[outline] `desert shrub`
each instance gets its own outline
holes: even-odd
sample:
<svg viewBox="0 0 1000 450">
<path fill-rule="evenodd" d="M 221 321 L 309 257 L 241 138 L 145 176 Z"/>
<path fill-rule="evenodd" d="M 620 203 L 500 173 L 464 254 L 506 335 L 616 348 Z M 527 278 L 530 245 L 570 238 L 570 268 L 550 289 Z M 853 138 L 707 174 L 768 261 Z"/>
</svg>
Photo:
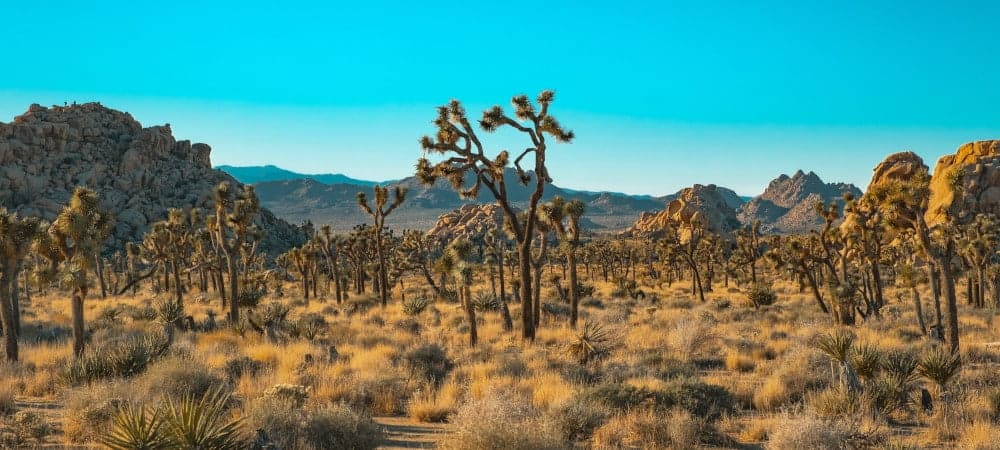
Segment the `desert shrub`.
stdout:
<svg viewBox="0 0 1000 450">
<path fill-rule="evenodd" d="M 454 363 L 448 357 L 444 348 L 437 344 L 425 344 L 412 349 L 403 355 L 403 361 L 409 370 L 412 376 L 431 381 L 435 386 L 439 386 L 444 379 L 454 367 Z"/>
<path fill-rule="evenodd" d="M 410 418 L 419 422 L 430 423 L 435 423 L 444 422 L 449 416 L 455 412 L 455 405 L 447 399 L 441 399 L 434 390 L 429 389 L 417 393 L 411 399 L 408 406 L 408 414 Z"/>
<path fill-rule="evenodd" d="M 716 337 L 712 330 L 711 324 L 704 320 L 679 320 L 668 333 L 667 340 L 676 357 L 682 361 L 688 362 L 704 354 L 709 350 L 709 345 L 714 341 Z"/>
<path fill-rule="evenodd" d="M 300 339 L 313 340 L 327 329 L 327 323 L 325 319 L 321 314 L 315 313 L 307 313 L 301 315 L 289 325 L 289 333 L 291 337 Z"/>
<path fill-rule="evenodd" d="M 781 419 L 770 433 L 767 448 L 777 450 L 800 449 L 814 449 L 837 450 L 842 449 L 852 433 L 839 422 L 822 419 L 811 415 L 804 414 L 795 416 L 787 415 Z"/>
<path fill-rule="evenodd" d="M 567 346 L 566 351 L 568 355 L 577 361 L 580 365 L 585 365 L 592 361 L 598 360 L 608 355 L 613 345 L 611 334 L 597 323 L 588 321 L 584 325 L 582 329 L 579 333 L 575 333 L 574 337 Z"/>
<path fill-rule="evenodd" d="M 588 402 L 570 400 L 556 406 L 547 412 L 548 419 L 559 432 L 565 441 L 574 442 L 589 439 L 595 430 L 606 422 L 610 415 L 607 408 Z"/>
<path fill-rule="evenodd" d="M 265 366 L 263 362 L 255 360 L 246 356 L 241 356 L 227 361 L 223 367 L 223 371 L 230 382 L 234 382 L 243 376 L 255 376 L 261 372 Z"/>
<path fill-rule="evenodd" d="M 772 305 L 776 301 L 777 297 L 772 287 L 769 283 L 758 282 L 752 285 L 748 290 L 746 294 L 748 302 L 755 308 Z"/>
<path fill-rule="evenodd" d="M 167 351 L 167 342 L 163 337 L 157 334 L 139 334 L 112 341 L 87 351 L 81 356 L 65 363 L 60 372 L 60 377 L 66 384 L 77 385 L 114 377 L 127 377 L 139 374 L 146 370 L 147 366 L 162 356 Z"/>
<path fill-rule="evenodd" d="M 432 302 L 430 298 L 426 297 L 410 297 L 402 302 L 402 309 L 405 314 L 411 316 L 417 316 L 424 312 Z"/>
<path fill-rule="evenodd" d="M 666 414 L 643 409 L 632 411 L 627 414 L 613 418 L 595 431 L 593 440 L 595 445 L 600 448 L 614 449 L 651 448 L 690 449 L 699 447 L 703 443 L 717 443 L 719 434 L 703 421 L 682 410 L 673 410 Z"/>
<path fill-rule="evenodd" d="M 734 411 L 736 407 L 736 400 L 728 391 L 721 387 L 707 384 L 688 378 L 679 378 L 666 381 L 661 388 L 656 390 L 617 383 L 611 384 L 604 384 L 584 390 L 579 394 L 579 400 L 591 402 L 621 411 L 626 411 L 637 407 L 644 406 L 663 411 L 667 411 L 676 407 L 683 409 L 697 416 L 714 420 L 723 414 Z"/>
<path fill-rule="evenodd" d="M 813 409 L 820 417 L 829 418 L 844 418 L 853 416 L 861 411 L 862 406 L 860 396 L 842 387 L 833 387 L 820 392 L 812 396 L 808 402 Z"/>
<path fill-rule="evenodd" d="M 332 405 L 308 413 L 304 422 L 302 433 L 301 448 L 318 450 L 327 449 L 348 449 L 365 450 L 377 448 L 382 438 L 383 432 L 370 418 L 359 414 L 344 405 Z"/>
<path fill-rule="evenodd" d="M 829 365 L 818 353 L 803 351 L 796 351 L 785 355 L 782 359 L 777 362 L 776 370 L 768 376 L 754 394 L 752 401 L 754 407 L 767 411 L 774 411 L 802 400 L 806 393 L 826 387 L 829 383 Z"/>
<path fill-rule="evenodd" d="M 750 356 L 738 351 L 730 351 L 725 358 L 725 365 L 728 370 L 742 372 L 752 372 L 755 368 L 755 361 Z"/>
<path fill-rule="evenodd" d="M 223 380 L 214 374 L 203 364 L 190 358 L 170 357 L 162 360 L 151 366 L 141 381 L 144 388 L 151 398 L 162 396 L 175 399 L 179 399 L 189 396 L 196 398 L 202 398 L 207 392 L 223 387 Z"/>
<path fill-rule="evenodd" d="M 393 323 L 393 328 L 407 333 L 415 336 L 419 335 L 421 330 L 421 326 L 419 322 L 415 319 L 411 317 L 408 317 L 397 321 Z"/>
<path fill-rule="evenodd" d="M 32 441 L 39 444 L 43 442 L 44 438 L 53 431 L 43 416 L 31 411 L 19 411 L 13 415 L 10 426 L 20 442 L 25 442 Z"/>
<path fill-rule="evenodd" d="M 308 399 L 310 394 L 310 390 L 307 386 L 286 384 L 277 384 L 266 390 L 263 394 L 264 398 L 271 400 L 275 402 L 287 405 L 291 408 L 295 409 L 302 408 Z"/>
<path fill-rule="evenodd" d="M 115 389 L 109 386 L 96 386 L 85 390 L 69 393 L 65 402 L 66 410 L 63 426 L 63 433 L 70 442 L 79 444 L 93 442 L 108 431 L 120 405 L 127 400 L 118 395 Z"/>
<path fill-rule="evenodd" d="M 449 432 L 438 442 L 438 448 L 445 450 L 532 450 L 565 449 L 571 447 L 559 439 L 559 433 L 552 423 L 547 421 L 522 397 L 503 391 L 490 391 L 481 400 L 473 400 L 461 406 L 452 417 L 448 428 Z"/>
<path fill-rule="evenodd" d="M 0 386 L 0 416 L 6 416 L 14 413 L 16 409 L 15 404 L 15 387 L 12 382 L 11 383 Z"/>
<path fill-rule="evenodd" d="M 982 422 L 975 422 L 964 427 L 958 440 L 962 449 L 977 450 L 987 450 L 996 449 L 1000 439 L 1000 429 L 994 424 Z"/>
</svg>

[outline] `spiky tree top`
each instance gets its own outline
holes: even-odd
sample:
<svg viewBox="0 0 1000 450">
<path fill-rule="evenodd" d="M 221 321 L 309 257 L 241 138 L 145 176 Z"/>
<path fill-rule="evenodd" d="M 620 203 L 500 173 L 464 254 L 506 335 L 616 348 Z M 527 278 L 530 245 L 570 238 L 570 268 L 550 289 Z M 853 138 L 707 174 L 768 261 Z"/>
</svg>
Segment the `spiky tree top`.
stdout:
<svg viewBox="0 0 1000 450">
<path fill-rule="evenodd" d="M 110 231 L 113 220 L 111 214 L 101 207 L 99 198 L 95 192 L 87 188 L 77 187 L 68 204 L 60 213 L 50 227 L 49 232 L 52 246 L 58 253 L 61 260 L 70 261 L 74 264 L 83 268 L 89 268 L 93 263 L 94 257 L 99 254 Z"/>
<path fill-rule="evenodd" d="M 16 263 L 25 257 L 31 247 L 32 242 L 40 233 L 40 220 L 31 216 L 23 218 L 14 213 L 10 213 L 4 208 L 0 208 L 0 263 L 5 270 L 10 263 Z"/>
<path fill-rule="evenodd" d="M 486 155 L 484 146 L 460 102 L 453 100 L 448 104 L 438 108 L 438 117 L 432 122 L 438 130 L 434 136 L 424 136 L 419 140 L 426 156 L 418 159 L 416 174 L 423 183 L 430 185 L 440 178 L 448 179 L 454 189 L 464 198 L 476 198 L 483 185 L 489 190 L 505 209 L 509 209 L 504 178 L 504 171 L 511 161 L 511 153 L 503 149 L 492 158 Z M 529 137 L 531 145 L 518 153 L 512 161 L 522 184 L 530 182 L 530 174 L 522 165 L 522 160 L 533 152 L 536 156 L 533 168 L 535 175 L 548 183 L 552 181 L 545 166 L 546 137 L 550 136 L 558 142 L 569 143 L 575 138 L 573 132 L 563 128 L 556 118 L 549 114 L 549 108 L 554 98 L 554 91 L 546 90 L 539 94 L 534 105 L 525 94 L 512 97 L 511 103 L 514 108 L 514 116 L 510 118 L 500 106 L 495 106 L 483 112 L 478 127 L 489 134 L 503 127 L 511 127 Z M 442 160 L 433 164 L 428 158 L 429 154 L 448 155 Z M 466 186 L 466 177 L 471 175 L 473 179 L 471 186 Z M 507 216 L 514 216 L 515 212 L 510 208 Z"/>
<path fill-rule="evenodd" d="M 357 197 L 359 207 L 369 215 L 373 217 L 383 217 L 387 216 L 404 202 L 407 191 L 405 187 L 396 186 L 393 190 L 393 202 L 389 203 L 389 188 L 377 185 L 374 188 L 374 205 L 369 205 L 366 194 L 362 192 L 358 192 Z"/>
</svg>

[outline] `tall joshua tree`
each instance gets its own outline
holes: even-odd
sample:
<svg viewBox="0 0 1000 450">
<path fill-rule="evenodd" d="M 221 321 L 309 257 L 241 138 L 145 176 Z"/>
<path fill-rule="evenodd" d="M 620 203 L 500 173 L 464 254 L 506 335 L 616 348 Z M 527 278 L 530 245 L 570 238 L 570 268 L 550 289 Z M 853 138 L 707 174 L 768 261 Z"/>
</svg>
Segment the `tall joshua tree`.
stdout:
<svg viewBox="0 0 1000 450">
<path fill-rule="evenodd" d="M 396 186 L 393 191 L 393 202 L 389 204 L 389 188 L 376 185 L 374 189 L 374 204 L 370 206 L 366 195 L 362 191 L 357 194 L 358 203 L 362 210 L 368 214 L 373 220 L 373 231 L 375 235 L 375 243 L 378 262 L 378 281 L 382 306 L 384 307 L 388 304 L 389 290 L 386 259 L 383 238 L 383 232 L 385 228 L 385 219 L 405 201 L 407 188 Z"/>
<path fill-rule="evenodd" d="M 13 289 L 25 258 L 30 250 L 32 241 L 40 234 L 39 220 L 32 218 L 21 218 L 15 213 L 8 213 L 6 209 L 0 207 L 0 318 L 3 326 L 6 357 L 8 361 L 18 361 L 18 340 L 19 331 L 16 318 L 19 312 L 17 308 L 17 302 L 13 297 L 16 293 Z"/>
<path fill-rule="evenodd" d="M 570 327 L 575 328 L 577 323 L 578 313 L 579 293 L 577 275 L 577 257 L 576 253 L 580 239 L 580 221 L 585 209 L 584 203 L 578 200 L 568 202 L 557 196 L 542 206 L 541 210 L 543 218 L 555 231 L 565 252 L 569 268 L 569 296 L 571 305 L 570 320 Z"/>
<path fill-rule="evenodd" d="M 533 341 L 535 335 L 534 319 L 531 312 L 532 302 L 531 244 L 533 240 L 539 206 L 546 184 L 552 181 L 546 166 L 547 137 L 551 137 L 558 142 L 569 143 L 575 138 L 573 132 L 564 129 L 554 116 L 549 114 L 549 108 L 554 99 L 554 91 L 547 90 L 540 93 L 536 99 L 537 107 L 524 95 L 513 96 L 514 118 L 508 116 L 500 106 L 494 106 L 483 113 L 478 125 L 482 131 L 490 133 L 504 127 L 510 127 L 526 136 L 530 142 L 512 161 L 521 183 L 526 185 L 532 181 L 532 176 L 521 164 L 526 157 L 533 156 L 534 166 L 527 166 L 534 171 L 534 188 L 527 204 L 527 214 L 520 219 L 508 195 L 504 172 L 511 160 L 511 154 L 504 149 L 492 157 L 486 155 L 486 150 L 475 129 L 468 119 L 464 107 L 456 100 L 438 108 L 438 115 L 433 122 L 437 130 L 434 137 L 424 136 L 420 141 L 425 155 L 418 160 L 416 173 L 423 183 L 432 184 L 439 178 L 448 178 L 453 188 L 466 198 L 476 198 L 484 185 L 502 209 L 514 236 L 517 245 L 522 309 L 522 338 Z M 443 160 L 433 163 L 427 157 L 430 153 L 444 156 Z M 468 176 L 473 177 L 472 184 L 465 184 Z"/>
<path fill-rule="evenodd" d="M 236 266 L 244 246 L 257 232 L 253 221 L 260 208 L 258 199 L 252 186 L 244 186 L 243 191 L 237 194 L 229 182 L 223 181 L 215 189 L 215 216 L 209 221 L 214 243 L 223 255 L 230 284 L 229 319 L 234 323 L 239 320 L 240 293 L 239 286 L 239 272 Z"/>
<path fill-rule="evenodd" d="M 73 345 L 74 355 L 78 357 L 83 353 L 85 344 L 84 323 L 84 302 L 89 290 L 88 272 L 93 271 L 96 258 L 100 252 L 112 226 L 112 217 L 101 207 L 97 194 L 90 189 L 78 187 L 67 204 L 49 228 L 49 239 L 41 245 L 50 246 L 55 252 L 45 252 L 56 256 L 62 264 L 63 283 L 71 288 L 72 292 Z"/>
</svg>

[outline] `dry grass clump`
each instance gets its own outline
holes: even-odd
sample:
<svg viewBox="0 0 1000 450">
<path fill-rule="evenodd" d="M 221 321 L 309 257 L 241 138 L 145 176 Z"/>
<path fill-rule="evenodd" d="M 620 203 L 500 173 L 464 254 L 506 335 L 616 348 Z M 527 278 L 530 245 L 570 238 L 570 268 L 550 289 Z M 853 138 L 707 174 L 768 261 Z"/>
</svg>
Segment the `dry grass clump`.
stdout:
<svg viewBox="0 0 1000 450">
<path fill-rule="evenodd" d="M 712 349 L 708 348 L 717 338 L 711 323 L 704 319 L 686 318 L 682 317 L 669 332 L 667 338 L 670 348 L 678 359 L 685 362 L 689 362 L 708 353 Z"/>
<path fill-rule="evenodd" d="M 7 383 L 9 384 L 0 385 L 0 416 L 5 416 L 13 414 L 16 410 L 15 403 L 15 387 L 13 383 Z"/>
<path fill-rule="evenodd" d="M 364 450 L 376 448 L 383 435 L 383 431 L 368 416 L 360 414 L 343 404 L 335 404 L 313 407 L 305 405 L 305 397 L 307 390 L 288 385 L 278 385 L 269 390 L 268 394 L 250 403 L 245 409 L 246 426 L 250 429 L 261 430 L 265 438 L 277 448 L 315 450 L 339 448 Z"/>
<path fill-rule="evenodd" d="M 753 404 L 756 408 L 767 411 L 774 411 L 802 400 L 806 393 L 824 387 L 828 382 L 828 378 L 824 374 L 823 369 L 828 366 L 812 352 L 805 350 L 799 350 L 786 355 L 772 364 L 775 369 L 764 381 L 753 397 Z"/>
<path fill-rule="evenodd" d="M 166 358 L 152 365 L 143 376 L 135 381 L 142 387 L 141 391 L 147 393 L 147 397 L 154 399 L 163 396 L 170 398 L 179 399 L 188 396 L 200 398 L 210 391 L 224 386 L 222 378 L 213 373 L 203 364 L 191 358 L 174 356 Z"/>
<path fill-rule="evenodd" d="M 65 403 L 66 412 L 63 424 L 63 433 L 68 442 L 78 444 L 95 442 L 99 437 L 107 433 L 120 405 L 130 400 L 131 389 L 118 381 L 108 383 L 99 383 L 69 391 L 66 396 Z"/>
<path fill-rule="evenodd" d="M 456 382 L 446 382 L 439 389 L 431 386 L 415 394 L 410 400 L 407 410 L 409 417 L 417 421 L 435 423 L 444 421 L 457 410 L 457 406 L 462 397 L 462 387 Z"/>
<path fill-rule="evenodd" d="M 474 399 L 462 405 L 452 417 L 448 428 L 449 432 L 438 443 L 438 448 L 445 450 L 531 450 L 566 449 L 570 447 L 561 439 L 559 430 L 524 398 L 510 392 L 493 390 L 480 399 Z"/>
<path fill-rule="evenodd" d="M 666 413 L 658 412 L 648 409 L 631 410 L 625 414 L 614 417 L 594 432 L 593 443 L 599 448 L 616 449 L 649 448 L 691 449 L 704 445 L 723 445 L 727 443 L 705 419 L 697 417 L 682 409 L 674 409 Z"/>
<path fill-rule="evenodd" d="M 728 370 L 742 372 L 750 372 L 754 371 L 756 364 L 752 357 L 743 353 L 744 352 L 730 350 L 727 354 L 725 360 L 725 365 Z"/>
<path fill-rule="evenodd" d="M 962 449 L 973 450 L 994 450 L 1000 447 L 1000 427 L 995 423 L 992 423 L 979 421 L 964 427 L 958 439 L 958 444 Z"/>
<path fill-rule="evenodd" d="M 844 421 L 824 419 L 807 412 L 796 414 L 787 414 L 778 421 L 770 432 L 766 448 L 773 450 L 793 450 L 804 449 L 837 450 L 847 447 L 848 442 L 855 436 L 855 432 Z"/>
</svg>

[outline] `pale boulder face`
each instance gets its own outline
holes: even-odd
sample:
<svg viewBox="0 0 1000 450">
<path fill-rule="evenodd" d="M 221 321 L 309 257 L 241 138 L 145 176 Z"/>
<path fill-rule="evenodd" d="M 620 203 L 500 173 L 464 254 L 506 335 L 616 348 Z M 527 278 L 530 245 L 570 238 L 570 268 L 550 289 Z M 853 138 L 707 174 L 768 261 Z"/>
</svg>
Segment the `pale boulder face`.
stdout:
<svg viewBox="0 0 1000 450">
<path fill-rule="evenodd" d="M 866 190 L 867 193 L 875 187 L 882 185 L 891 180 L 901 181 L 905 181 L 911 178 L 920 171 L 928 169 L 922 158 L 912 152 L 898 152 L 890 155 L 882 162 L 875 167 L 872 178 Z"/>
<path fill-rule="evenodd" d="M 929 226 L 933 227 L 944 222 L 949 218 L 961 222 L 969 220 L 979 213 L 990 213 L 1000 215 L 1000 140 L 970 142 L 962 145 L 955 154 L 942 157 L 938 162 L 930 182 L 930 197 L 925 219 Z"/>
<path fill-rule="evenodd" d="M 439 240 L 446 242 L 461 238 L 472 240 L 483 237 L 488 231 L 502 225 L 505 221 L 502 208 L 495 204 L 467 204 L 460 208 L 440 216 L 435 225 L 428 231 L 428 235 Z"/>
<path fill-rule="evenodd" d="M 211 168 L 209 145 L 174 139 L 169 125 L 144 127 L 129 114 L 104 107 L 97 102 L 78 105 L 46 108 L 36 104 L 9 123 L 0 122 L 0 206 L 28 215 L 53 220 L 77 186 L 86 186 L 98 192 L 104 207 L 117 217 L 108 244 L 110 249 L 121 249 L 125 242 L 141 240 L 150 223 L 164 219 L 169 208 L 212 208 L 214 187 L 223 180 L 239 186 L 231 176 Z M 269 211 L 263 210 L 256 221 L 266 234 L 261 248 L 270 253 L 282 251 L 305 240 L 301 230 L 273 216 Z"/>
<path fill-rule="evenodd" d="M 703 185 L 697 184 L 681 191 L 680 195 L 669 203 L 666 208 L 658 213 L 643 213 L 637 221 L 626 233 L 635 236 L 660 234 L 670 226 L 678 227 L 683 241 L 689 239 L 691 230 L 696 227 L 702 227 L 708 232 L 724 236 L 728 236 L 740 226 L 736 213 L 715 185 Z"/>
</svg>

